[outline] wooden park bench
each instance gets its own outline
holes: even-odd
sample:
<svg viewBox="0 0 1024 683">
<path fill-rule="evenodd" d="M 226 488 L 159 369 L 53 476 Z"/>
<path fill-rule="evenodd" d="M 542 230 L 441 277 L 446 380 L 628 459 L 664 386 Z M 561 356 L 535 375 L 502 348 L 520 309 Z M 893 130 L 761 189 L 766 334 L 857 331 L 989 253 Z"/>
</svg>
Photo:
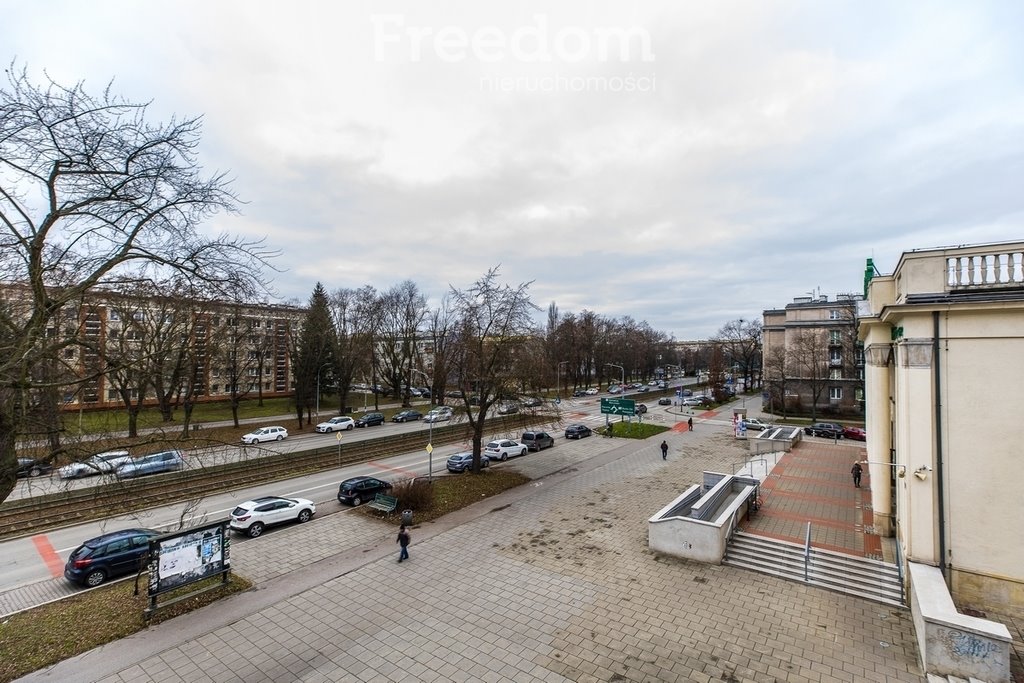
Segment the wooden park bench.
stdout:
<svg viewBox="0 0 1024 683">
<path fill-rule="evenodd" d="M 368 507 L 385 512 L 389 514 L 394 512 L 398 505 L 398 498 L 380 493 L 376 493 L 374 500 L 368 503 Z"/>
</svg>

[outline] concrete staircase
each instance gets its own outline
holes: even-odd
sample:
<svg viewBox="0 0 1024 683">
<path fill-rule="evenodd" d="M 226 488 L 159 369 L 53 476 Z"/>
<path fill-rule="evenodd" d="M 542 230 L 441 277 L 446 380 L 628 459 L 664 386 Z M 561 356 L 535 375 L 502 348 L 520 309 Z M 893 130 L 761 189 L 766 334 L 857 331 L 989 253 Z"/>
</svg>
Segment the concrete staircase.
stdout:
<svg viewBox="0 0 1024 683">
<path fill-rule="evenodd" d="M 927 674 L 927 683 L 985 683 L 985 681 L 973 677 L 969 678 L 963 678 L 951 675 L 947 676 L 942 676 L 934 674 Z"/>
<path fill-rule="evenodd" d="M 896 565 L 870 559 L 819 549 L 812 546 L 806 582 L 804 576 L 804 547 L 799 544 L 753 535 L 738 530 L 727 546 L 723 564 L 777 576 L 787 579 L 857 596 L 891 606 L 905 607 L 901 594 L 901 583 Z"/>
</svg>

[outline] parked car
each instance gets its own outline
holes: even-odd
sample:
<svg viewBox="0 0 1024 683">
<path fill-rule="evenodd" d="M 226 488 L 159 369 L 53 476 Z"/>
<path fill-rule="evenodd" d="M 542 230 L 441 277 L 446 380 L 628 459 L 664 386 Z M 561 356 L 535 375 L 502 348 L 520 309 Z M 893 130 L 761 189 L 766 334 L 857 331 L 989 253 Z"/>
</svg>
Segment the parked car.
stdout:
<svg viewBox="0 0 1024 683">
<path fill-rule="evenodd" d="M 583 397 L 589 395 L 587 390 L 576 390 L 572 393 L 574 398 L 578 398 Z"/>
<path fill-rule="evenodd" d="M 336 416 L 325 422 L 319 423 L 316 427 L 316 431 L 320 433 L 331 433 L 337 431 L 345 431 L 353 429 L 355 425 L 354 418 L 347 416 Z"/>
<path fill-rule="evenodd" d="M 747 429 L 761 431 L 774 427 L 771 424 L 759 418 L 753 417 L 755 418 L 749 418 L 744 421 Z"/>
<path fill-rule="evenodd" d="M 645 393 L 649 391 L 651 389 L 646 385 L 640 385 L 636 387 L 636 391 L 639 393 Z"/>
<path fill-rule="evenodd" d="M 599 389 L 592 387 L 585 389 L 585 394 L 588 395 L 596 395 L 599 393 Z"/>
<path fill-rule="evenodd" d="M 645 404 L 641 403 L 637 403 L 634 408 L 634 414 L 637 415 L 645 414 L 648 410 L 648 408 Z"/>
<path fill-rule="evenodd" d="M 184 467 L 184 458 L 178 450 L 170 450 L 142 456 L 130 460 L 120 465 L 116 471 L 116 475 L 121 479 L 180 470 Z"/>
<path fill-rule="evenodd" d="M 439 406 L 426 414 L 423 419 L 424 422 L 429 423 L 448 421 L 452 419 L 454 412 L 452 408 L 447 406 Z"/>
<path fill-rule="evenodd" d="M 450 456 L 447 461 L 447 471 L 454 473 L 460 473 L 472 470 L 473 452 L 462 452 Z M 487 456 L 481 454 L 480 464 L 481 468 L 485 468 L 489 466 L 490 460 Z"/>
<path fill-rule="evenodd" d="M 588 426 L 581 424 L 573 424 L 566 427 L 564 435 L 566 439 L 576 439 L 585 438 L 591 436 L 592 431 Z"/>
<path fill-rule="evenodd" d="M 391 483 L 374 477 L 366 476 L 359 476 L 347 479 L 340 483 L 337 498 L 340 503 L 346 504 L 356 507 L 367 501 L 372 501 L 377 493 L 387 494 L 393 488 Z"/>
<path fill-rule="evenodd" d="M 693 396 L 693 394 L 692 390 L 688 389 L 681 389 L 681 396 L 684 397 L 688 397 Z"/>
<path fill-rule="evenodd" d="M 528 447 L 514 440 L 507 439 L 505 440 L 497 440 L 487 443 L 483 453 L 493 460 L 500 460 L 505 461 L 508 457 L 512 457 L 525 455 L 528 451 Z"/>
<path fill-rule="evenodd" d="M 17 458 L 17 464 L 16 477 L 37 477 L 52 472 L 53 467 L 49 462 L 28 458 Z"/>
<path fill-rule="evenodd" d="M 445 393 L 445 396 L 449 398 L 464 398 L 464 392 L 460 390 L 450 390 Z"/>
<path fill-rule="evenodd" d="M 420 420 L 423 416 L 423 414 L 416 410 L 408 409 L 410 410 L 404 410 L 394 415 L 391 419 L 392 422 L 401 423 L 403 422 Z"/>
<path fill-rule="evenodd" d="M 245 444 L 258 444 L 267 441 L 280 441 L 288 437 L 288 432 L 284 427 L 278 426 L 268 426 L 259 428 L 241 437 L 241 441 Z"/>
<path fill-rule="evenodd" d="M 360 428 L 369 426 L 382 425 L 386 422 L 383 413 L 377 412 L 370 412 L 362 415 L 362 416 L 355 420 L 354 425 Z"/>
<path fill-rule="evenodd" d="M 254 538 L 260 536 L 266 527 L 288 522 L 304 523 L 312 518 L 316 510 L 315 504 L 308 499 L 267 496 L 241 503 L 231 511 L 229 526 L 230 530 Z"/>
<path fill-rule="evenodd" d="M 686 406 L 703 406 L 710 403 L 710 399 L 703 396 L 690 396 L 682 399 L 681 405 Z"/>
<path fill-rule="evenodd" d="M 116 450 L 96 454 L 81 462 L 74 462 L 58 468 L 58 476 L 63 479 L 70 479 L 113 472 L 122 464 L 131 460 L 131 456 L 127 450 Z"/>
<path fill-rule="evenodd" d="M 511 414 L 518 413 L 519 409 L 517 405 L 513 403 L 505 403 L 498 406 L 497 413 L 499 415 L 506 415 Z"/>
<path fill-rule="evenodd" d="M 663 397 L 658 399 L 658 405 L 666 406 L 671 405 L 671 399 L 668 397 Z"/>
<path fill-rule="evenodd" d="M 162 534 L 157 530 L 143 528 L 134 528 L 108 533 L 85 541 L 72 552 L 64 568 L 64 578 L 73 583 L 90 587 L 98 586 L 109 578 L 140 571 L 148 562 L 149 540 Z"/>
<path fill-rule="evenodd" d="M 843 434 L 843 427 L 837 423 L 821 422 L 819 423 L 814 423 L 804 428 L 805 434 L 835 439 L 842 438 Z"/>
<path fill-rule="evenodd" d="M 860 441 L 866 441 L 866 432 L 863 428 L 848 426 L 843 428 L 842 438 Z"/>
<path fill-rule="evenodd" d="M 648 382 L 648 386 L 658 386 L 659 382 L 659 381 L 655 379 Z"/>
<path fill-rule="evenodd" d="M 541 398 L 535 397 L 525 397 L 520 402 L 521 406 L 529 408 L 542 406 L 543 402 Z"/>
<path fill-rule="evenodd" d="M 523 433 L 519 442 L 527 446 L 528 450 L 539 451 L 545 448 L 554 447 L 554 440 L 552 436 L 546 432 L 542 431 L 528 431 Z"/>
</svg>

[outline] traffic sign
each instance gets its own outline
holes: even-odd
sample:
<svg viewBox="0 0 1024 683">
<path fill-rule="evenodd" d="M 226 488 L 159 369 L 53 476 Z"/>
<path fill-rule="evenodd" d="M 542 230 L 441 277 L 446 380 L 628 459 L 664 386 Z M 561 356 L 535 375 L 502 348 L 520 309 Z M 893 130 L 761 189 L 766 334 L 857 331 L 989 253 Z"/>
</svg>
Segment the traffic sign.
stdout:
<svg viewBox="0 0 1024 683">
<path fill-rule="evenodd" d="M 635 412 L 635 400 L 631 399 L 617 398 L 601 398 L 601 414 L 624 415 L 632 416 Z"/>
</svg>

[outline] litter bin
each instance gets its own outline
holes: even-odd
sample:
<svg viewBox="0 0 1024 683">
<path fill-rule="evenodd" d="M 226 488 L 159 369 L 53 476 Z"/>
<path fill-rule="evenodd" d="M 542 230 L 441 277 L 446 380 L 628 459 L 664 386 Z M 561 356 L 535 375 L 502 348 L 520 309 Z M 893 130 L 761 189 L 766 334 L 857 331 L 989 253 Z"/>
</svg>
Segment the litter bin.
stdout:
<svg viewBox="0 0 1024 683">
<path fill-rule="evenodd" d="M 412 510 L 402 510 L 401 517 L 401 524 L 407 526 L 411 526 L 413 522 L 412 514 Z"/>
</svg>

